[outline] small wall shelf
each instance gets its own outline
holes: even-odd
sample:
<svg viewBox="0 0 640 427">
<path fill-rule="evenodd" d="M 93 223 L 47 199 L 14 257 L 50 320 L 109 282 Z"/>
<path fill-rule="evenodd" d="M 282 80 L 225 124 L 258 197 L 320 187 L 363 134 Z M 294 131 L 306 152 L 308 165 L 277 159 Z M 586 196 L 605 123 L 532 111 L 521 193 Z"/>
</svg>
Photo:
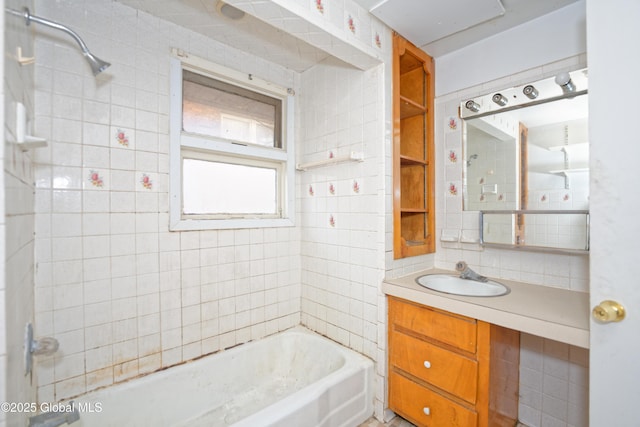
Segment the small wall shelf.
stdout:
<svg viewBox="0 0 640 427">
<path fill-rule="evenodd" d="M 547 150 L 552 151 L 564 151 L 568 149 L 570 150 L 575 149 L 580 149 L 584 150 L 589 148 L 589 143 L 587 142 L 584 142 L 580 143 L 575 143 L 566 145 L 554 146 L 548 147 Z"/>
<path fill-rule="evenodd" d="M 346 162 L 360 162 L 364 161 L 364 154 L 361 152 L 352 152 L 348 155 L 342 156 L 338 156 L 324 160 L 316 161 L 314 162 L 300 163 L 296 165 L 296 169 L 300 171 L 305 171 L 309 169 L 330 165 Z"/>
<path fill-rule="evenodd" d="M 28 134 L 29 122 L 25 105 L 17 101 L 16 106 L 16 139 L 15 143 L 20 146 L 22 151 L 27 151 L 31 149 L 46 147 L 47 143 L 46 139 L 33 136 Z"/>
</svg>

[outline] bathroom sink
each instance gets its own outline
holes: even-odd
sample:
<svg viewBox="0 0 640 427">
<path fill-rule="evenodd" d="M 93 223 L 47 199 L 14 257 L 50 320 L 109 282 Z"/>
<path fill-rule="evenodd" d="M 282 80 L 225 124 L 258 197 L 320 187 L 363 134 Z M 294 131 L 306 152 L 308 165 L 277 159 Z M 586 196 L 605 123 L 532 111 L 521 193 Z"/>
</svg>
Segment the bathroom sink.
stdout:
<svg viewBox="0 0 640 427">
<path fill-rule="evenodd" d="M 483 282 L 460 278 L 456 276 L 441 274 L 433 274 L 421 276 L 415 280 L 418 284 L 432 290 L 445 293 L 464 296 L 477 296 L 484 297 L 505 295 L 510 292 L 509 288 L 502 284 L 491 280 Z"/>
</svg>

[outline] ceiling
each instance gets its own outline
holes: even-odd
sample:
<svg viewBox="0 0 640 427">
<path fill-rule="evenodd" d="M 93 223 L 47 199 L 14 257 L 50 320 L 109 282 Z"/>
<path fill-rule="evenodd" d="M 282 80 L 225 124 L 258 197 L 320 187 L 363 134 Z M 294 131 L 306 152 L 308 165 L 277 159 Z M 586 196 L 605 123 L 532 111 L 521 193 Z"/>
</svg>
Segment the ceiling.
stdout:
<svg viewBox="0 0 640 427">
<path fill-rule="evenodd" d="M 556 10 L 581 0 L 353 0 L 390 27 L 434 57 L 438 57 Z"/>
<path fill-rule="evenodd" d="M 528 21 L 580 0 L 353 0 L 359 5 L 370 12 L 392 28 L 435 58 Z M 328 53 L 249 14 L 238 21 L 233 21 L 221 15 L 217 9 L 218 0 L 117 0 L 119 2 L 199 33 L 225 44 L 299 72 L 303 71 L 327 58 Z M 265 1 L 264 14 L 270 14 L 268 6 Z M 260 13 L 258 5 L 255 12 Z M 261 41 L 256 43 L 256 37 Z"/>
<path fill-rule="evenodd" d="M 206 36 L 224 44 L 265 59 L 296 71 L 301 72 L 320 62 L 329 55 L 325 52 L 296 37 L 278 29 L 259 19 L 248 14 L 239 20 L 232 20 L 221 15 L 217 9 L 219 2 L 214 0 L 116 0 L 121 3 L 145 12 Z M 255 42 L 260 39 L 260 43 Z"/>
</svg>

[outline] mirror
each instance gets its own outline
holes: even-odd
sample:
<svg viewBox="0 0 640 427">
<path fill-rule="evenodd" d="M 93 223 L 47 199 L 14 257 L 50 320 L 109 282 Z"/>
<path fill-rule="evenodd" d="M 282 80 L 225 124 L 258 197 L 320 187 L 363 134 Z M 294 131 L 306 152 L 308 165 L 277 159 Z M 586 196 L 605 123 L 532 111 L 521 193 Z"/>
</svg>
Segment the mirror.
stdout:
<svg viewBox="0 0 640 427">
<path fill-rule="evenodd" d="M 465 210 L 482 211 L 481 243 L 486 244 L 507 245 L 513 247 L 536 247 L 588 251 L 589 160 L 587 71 L 580 70 L 525 85 L 490 94 L 463 102 L 460 110 L 463 120 L 464 158 L 463 193 Z"/>
</svg>

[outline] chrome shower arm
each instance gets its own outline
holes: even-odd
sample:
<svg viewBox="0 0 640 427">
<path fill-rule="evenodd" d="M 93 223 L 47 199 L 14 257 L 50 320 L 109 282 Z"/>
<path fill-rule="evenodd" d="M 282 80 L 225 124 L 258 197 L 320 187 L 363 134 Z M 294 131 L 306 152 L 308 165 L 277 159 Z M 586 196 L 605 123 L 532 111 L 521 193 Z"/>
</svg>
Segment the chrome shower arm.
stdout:
<svg viewBox="0 0 640 427">
<path fill-rule="evenodd" d="M 6 7 L 5 11 L 15 16 L 24 18 L 27 26 L 28 26 L 33 22 L 63 31 L 72 37 L 77 42 L 81 49 L 83 54 L 88 60 L 94 75 L 96 75 L 105 69 L 110 66 L 110 64 L 94 56 L 89 50 L 87 46 L 77 33 L 66 26 L 56 22 L 30 14 L 29 8 L 24 8 L 23 12 L 7 8 Z"/>
<path fill-rule="evenodd" d="M 84 42 L 77 33 L 72 30 L 66 26 L 53 21 L 30 14 L 29 8 L 25 8 L 23 12 L 12 10 L 7 9 L 11 13 L 17 16 L 24 17 L 26 25 L 29 26 L 31 22 L 35 22 L 65 32 L 75 39 L 79 45 L 84 54 L 85 53 L 89 52 L 88 48 Z"/>
</svg>

